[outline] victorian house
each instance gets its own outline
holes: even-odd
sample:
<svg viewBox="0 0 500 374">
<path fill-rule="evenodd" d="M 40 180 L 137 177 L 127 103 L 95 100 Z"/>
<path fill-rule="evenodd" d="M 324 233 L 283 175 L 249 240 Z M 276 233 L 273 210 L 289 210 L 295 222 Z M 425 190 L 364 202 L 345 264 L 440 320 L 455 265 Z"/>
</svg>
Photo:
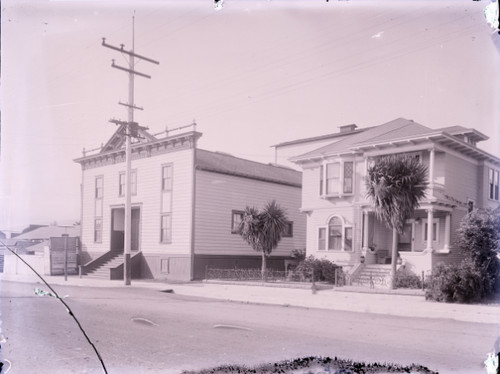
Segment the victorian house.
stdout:
<svg viewBox="0 0 500 374">
<path fill-rule="evenodd" d="M 476 144 L 489 138 L 476 130 L 459 126 L 448 127 L 434 130 L 408 119 L 400 118 L 384 124 L 359 130 L 355 125 L 344 126 L 335 134 L 283 143 L 275 146 L 278 160 L 281 151 L 288 155 L 295 153 L 289 160 L 302 169 L 302 204 L 300 209 L 307 217 L 307 255 L 329 259 L 349 270 L 353 276 L 376 264 L 381 267 L 390 262 L 392 238 L 392 231 L 374 215 L 371 204 L 366 195 L 365 179 L 368 165 L 380 156 L 396 154 L 416 157 L 427 167 L 429 183 L 426 195 L 413 215 L 406 223 L 404 233 L 397 238 L 398 244 L 399 261 L 417 274 L 428 273 L 437 262 L 450 263 L 462 259 L 462 253 L 455 245 L 456 231 L 464 215 L 476 208 L 499 207 L 499 181 L 500 159 L 478 148 Z"/>
</svg>

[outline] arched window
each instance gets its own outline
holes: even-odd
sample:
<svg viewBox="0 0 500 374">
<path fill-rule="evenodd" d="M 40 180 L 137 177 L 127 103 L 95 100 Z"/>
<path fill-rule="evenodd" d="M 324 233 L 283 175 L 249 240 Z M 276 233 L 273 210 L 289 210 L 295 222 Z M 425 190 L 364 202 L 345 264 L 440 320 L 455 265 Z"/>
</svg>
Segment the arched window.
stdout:
<svg viewBox="0 0 500 374">
<path fill-rule="evenodd" d="M 318 227 L 317 245 L 317 249 L 321 251 L 325 250 L 334 251 L 352 251 L 353 249 L 352 245 L 353 237 L 353 229 L 351 225 L 346 225 L 343 219 L 338 216 L 333 216 L 328 221 L 327 226 Z"/>
<path fill-rule="evenodd" d="M 333 216 L 330 220 L 328 226 L 329 237 L 328 244 L 328 250 L 342 250 L 342 238 L 343 224 L 342 220 L 338 217 Z"/>
</svg>

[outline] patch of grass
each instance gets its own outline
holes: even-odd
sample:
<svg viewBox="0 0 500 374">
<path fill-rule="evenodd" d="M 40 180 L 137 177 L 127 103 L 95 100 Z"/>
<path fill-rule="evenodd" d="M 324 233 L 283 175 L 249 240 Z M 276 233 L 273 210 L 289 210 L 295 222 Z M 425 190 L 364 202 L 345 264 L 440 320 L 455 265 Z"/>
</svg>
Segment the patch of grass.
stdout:
<svg viewBox="0 0 500 374">
<path fill-rule="evenodd" d="M 198 371 L 185 371 L 181 374 L 216 374 L 221 373 L 236 374 L 261 374 L 280 373 L 313 374 L 322 374 L 326 373 L 337 374 L 358 374 L 381 373 L 402 373 L 425 374 L 439 374 L 435 371 L 432 371 L 426 367 L 417 364 L 413 364 L 406 366 L 388 363 L 374 363 L 356 362 L 351 360 L 347 360 L 336 358 L 311 356 L 297 359 L 278 362 L 279 363 L 264 364 L 254 367 L 250 367 L 235 365 L 227 365 L 209 369 L 205 369 Z"/>
</svg>

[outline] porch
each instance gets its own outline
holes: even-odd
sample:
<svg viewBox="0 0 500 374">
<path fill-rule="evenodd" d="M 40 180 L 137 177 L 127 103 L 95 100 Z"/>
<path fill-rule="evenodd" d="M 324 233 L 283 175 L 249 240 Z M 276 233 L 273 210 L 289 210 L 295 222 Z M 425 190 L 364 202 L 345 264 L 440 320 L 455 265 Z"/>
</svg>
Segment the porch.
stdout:
<svg viewBox="0 0 500 374">
<path fill-rule="evenodd" d="M 450 207 L 428 204 L 421 206 L 405 224 L 403 234 L 396 234 L 398 259 L 398 264 L 407 266 L 415 273 L 419 275 L 423 271 L 427 274 L 432 268 L 433 253 L 446 254 L 450 253 L 450 245 L 452 238 L 452 216 Z M 382 264 L 390 264 L 392 260 L 392 250 L 393 232 L 375 216 L 374 212 L 366 208 L 363 212 L 362 233 L 362 254 L 367 265 Z"/>
</svg>

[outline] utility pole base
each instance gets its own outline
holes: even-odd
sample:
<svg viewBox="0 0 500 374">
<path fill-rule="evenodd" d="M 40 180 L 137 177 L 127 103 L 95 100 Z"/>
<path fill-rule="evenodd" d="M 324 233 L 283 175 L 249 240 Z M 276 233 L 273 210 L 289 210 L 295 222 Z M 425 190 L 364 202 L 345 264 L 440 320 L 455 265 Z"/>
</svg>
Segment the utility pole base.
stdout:
<svg viewBox="0 0 500 374">
<path fill-rule="evenodd" d="M 131 257 L 129 253 L 128 253 L 124 255 L 124 285 L 131 285 Z"/>
</svg>

